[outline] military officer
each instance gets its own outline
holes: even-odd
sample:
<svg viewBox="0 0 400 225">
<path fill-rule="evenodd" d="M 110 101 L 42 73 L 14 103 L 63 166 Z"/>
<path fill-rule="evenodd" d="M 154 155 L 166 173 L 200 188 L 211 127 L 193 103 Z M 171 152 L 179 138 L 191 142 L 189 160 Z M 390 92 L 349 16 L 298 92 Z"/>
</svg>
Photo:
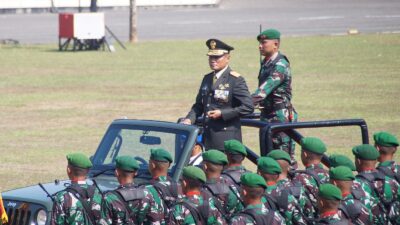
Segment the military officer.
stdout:
<svg viewBox="0 0 400 225">
<path fill-rule="evenodd" d="M 264 56 L 258 78 L 258 88 L 252 95 L 254 104 L 261 110 L 261 120 L 280 123 L 297 121 L 297 114 L 291 102 L 292 96 L 292 89 L 291 85 L 292 79 L 290 64 L 288 58 L 279 52 L 280 42 L 280 32 L 275 29 L 268 29 L 258 34 L 257 39 L 259 42 L 259 50 L 261 55 Z M 291 155 L 292 165 L 296 167 L 294 155 L 294 142 L 285 133 L 281 132 L 273 135 L 273 141 L 274 149 L 280 149 L 286 151 Z"/>
<path fill-rule="evenodd" d="M 334 185 L 328 183 L 326 184 L 322 184 L 319 189 L 318 196 L 318 204 L 319 216 L 315 224 L 320 225 L 330 224 L 343 225 L 349 225 L 351 224 L 349 220 L 340 217 L 338 209 L 342 198 L 342 193 L 340 189 Z"/>
<path fill-rule="evenodd" d="M 370 195 L 372 202 L 371 210 L 376 217 L 374 219 L 374 224 L 388 224 L 390 220 L 395 221 L 399 219 L 399 203 L 400 193 L 399 184 L 394 179 L 389 177 L 375 169 L 376 164 L 380 154 L 374 146 L 367 144 L 362 145 L 356 146 L 352 149 L 352 151 L 355 157 L 355 163 L 358 173 L 355 181 L 359 184 L 360 188 Z M 391 211 L 398 213 L 390 214 Z"/>
<path fill-rule="evenodd" d="M 300 170 L 296 171 L 295 177 L 292 179 L 296 182 L 301 183 L 304 187 L 309 197 L 315 209 L 316 205 L 316 195 L 318 192 L 318 186 L 329 181 L 329 175 L 327 170 L 325 170 L 321 162 L 322 156 L 326 151 L 326 147 L 324 143 L 320 139 L 313 137 L 306 137 L 301 140 L 301 159 L 304 166 L 306 170 Z"/>
<path fill-rule="evenodd" d="M 254 110 L 251 97 L 248 88 L 244 79 L 240 74 L 234 71 L 229 67 L 230 53 L 234 48 L 217 39 L 209 39 L 206 43 L 209 49 L 208 54 L 210 68 L 214 71 L 204 76 L 195 102 L 187 116 L 181 122 L 185 124 L 194 124 L 197 117 L 203 116 L 203 121 L 204 130 L 203 137 L 206 150 L 211 149 L 224 150 L 224 140 L 236 139 L 241 141 L 241 130 L 240 117 L 246 115 L 251 114 Z"/>
<path fill-rule="evenodd" d="M 363 225 L 372 224 L 373 220 L 371 210 L 361 202 L 358 198 L 359 195 L 352 190 L 353 182 L 355 177 L 351 169 L 345 166 L 340 166 L 329 169 L 329 173 L 330 177 L 330 182 L 336 186 L 341 190 L 342 194 L 342 200 L 339 207 L 339 215 L 343 218 L 350 220 L 353 224 L 358 225 Z"/>
<path fill-rule="evenodd" d="M 223 178 L 227 181 L 228 184 L 233 185 L 237 188 L 240 189 L 240 179 L 241 175 L 247 172 L 249 172 L 242 164 L 242 163 L 244 159 L 246 155 L 247 157 L 247 152 L 245 147 L 242 143 L 237 140 L 228 140 L 224 142 L 225 154 L 227 155 L 228 163 L 222 174 Z"/>
<path fill-rule="evenodd" d="M 67 171 L 67 175 L 71 181 L 71 185 L 65 189 L 57 193 L 56 193 L 52 211 L 51 222 L 52 225 L 94 225 L 100 222 L 101 216 L 101 212 L 102 196 L 99 191 L 95 186 L 86 184 L 86 180 L 89 169 L 93 166 L 88 157 L 81 153 L 71 153 L 66 156 L 68 162 Z"/>
<path fill-rule="evenodd" d="M 294 195 L 280 186 L 278 186 L 278 181 L 279 177 L 282 172 L 282 168 L 280 167 L 279 163 L 272 158 L 268 157 L 260 157 L 257 163 L 258 173 L 265 179 L 267 186 L 266 191 L 263 197 L 262 202 L 270 209 L 276 209 L 283 217 L 287 225 L 298 224 L 307 224 L 306 219 L 303 214 L 302 209 Z"/>
<path fill-rule="evenodd" d="M 285 222 L 281 215 L 277 212 L 272 210 L 268 210 L 266 206 L 262 202 L 262 197 L 267 187 L 265 180 L 259 175 L 254 173 L 246 173 L 241 176 L 242 190 L 241 189 L 242 196 L 245 206 L 244 210 L 233 216 L 229 224 L 234 225 L 264 224 L 275 225 L 281 225 L 285 224 Z"/>
<path fill-rule="evenodd" d="M 176 224 L 183 225 L 193 225 L 197 224 L 210 225 L 217 225 L 226 224 L 226 222 L 222 215 L 215 206 L 214 199 L 206 199 L 202 196 L 201 189 L 202 185 L 206 182 L 206 175 L 200 168 L 192 166 L 188 166 L 183 169 L 182 176 L 182 184 L 184 196 L 182 200 L 178 201 L 174 206 L 169 217 L 169 224 L 176 225 Z"/>
<path fill-rule="evenodd" d="M 134 177 L 136 176 L 139 165 L 133 157 L 127 156 L 120 156 L 116 158 L 116 167 L 115 174 L 120 185 L 116 190 L 109 192 L 105 194 L 102 209 L 102 219 L 108 224 L 118 225 L 149 224 L 161 223 L 164 216 L 164 212 L 162 207 L 156 207 L 154 198 L 144 186 L 136 186 L 134 183 Z"/>
<path fill-rule="evenodd" d="M 396 137 L 393 135 L 387 132 L 379 132 L 374 134 L 375 147 L 378 149 L 380 155 L 378 159 L 379 164 L 378 165 L 377 169 L 386 175 L 392 178 L 396 179 L 397 182 L 400 182 L 400 165 L 393 160 L 394 154 L 396 153 L 399 143 Z"/>
<path fill-rule="evenodd" d="M 207 180 L 203 187 L 203 191 L 207 192 L 218 200 L 220 204 L 216 203 L 217 209 L 219 205 L 221 209 L 219 209 L 224 215 L 228 217 L 234 213 L 240 211 L 243 207 L 242 203 L 240 199 L 240 194 L 238 189 L 234 186 L 227 183 L 221 176 L 222 171 L 224 167 L 228 162 L 227 157 L 223 152 L 216 150 L 211 149 L 201 155 L 203 155 L 203 165 L 202 167 L 206 175 Z"/>
</svg>

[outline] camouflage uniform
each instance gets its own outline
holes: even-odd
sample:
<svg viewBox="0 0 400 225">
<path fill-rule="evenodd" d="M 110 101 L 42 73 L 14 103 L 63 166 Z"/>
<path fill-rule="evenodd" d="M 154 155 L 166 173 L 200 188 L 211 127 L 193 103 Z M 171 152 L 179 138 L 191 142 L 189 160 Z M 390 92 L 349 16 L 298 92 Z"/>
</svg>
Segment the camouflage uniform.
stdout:
<svg viewBox="0 0 400 225">
<path fill-rule="evenodd" d="M 307 224 L 302 212 L 302 208 L 300 206 L 296 198 L 290 193 L 287 188 L 287 198 L 283 198 L 283 194 L 285 189 L 277 184 L 273 185 L 269 185 L 266 190 L 266 195 L 263 196 L 261 201 L 266 207 L 270 209 L 275 210 L 281 214 L 285 221 L 287 225 L 298 224 Z"/>
<path fill-rule="evenodd" d="M 305 189 L 309 199 L 314 207 L 314 212 L 316 211 L 317 205 L 317 200 L 316 196 L 318 192 L 318 188 L 320 184 L 328 183 L 329 181 L 329 176 L 328 172 L 324 169 L 322 164 L 320 163 L 318 164 L 313 164 L 309 166 L 306 167 L 305 171 L 296 171 L 295 177 L 293 178 L 293 182 L 298 182 L 303 185 Z M 319 183 L 312 175 L 308 174 L 311 173 L 317 176 L 319 180 Z"/>
<path fill-rule="evenodd" d="M 224 211 L 220 213 L 226 214 L 228 215 L 224 215 L 229 217 L 229 216 L 243 209 L 244 207 L 240 198 L 240 194 L 238 189 L 234 186 L 233 185 L 229 186 L 223 178 L 219 178 L 221 179 L 208 179 L 206 183 L 205 182 L 205 186 L 220 185 L 221 189 L 228 188 L 228 193 L 226 197 L 224 196 L 216 196 L 214 195 L 219 202 L 220 202 L 223 207 Z M 206 190 L 212 194 L 210 190 L 204 187 L 202 189 Z"/>
<path fill-rule="evenodd" d="M 127 202 L 129 203 L 121 202 L 124 201 L 115 191 L 105 194 L 102 209 L 102 219 L 108 224 L 119 224 L 123 225 L 128 224 L 162 224 L 164 217 L 164 212 L 159 208 L 155 208 L 155 201 L 153 197 L 148 190 L 144 187 L 135 187 L 134 184 L 129 184 L 118 187 L 118 189 L 136 189 L 140 196 L 140 198 Z M 126 210 L 126 204 L 130 208 Z"/>
<path fill-rule="evenodd" d="M 366 175 L 370 174 L 377 173 L 377 170 L 369 170 L 359 173 L 356 177 L 356 181 L 362 190 L 366 192 L 371 198 L 371 210 L 376 217 L 374 219 L 374 224 L 387 224 L 388 218 L 389 213 L 393 208 L 398 208 L 398 203 L 400 199 L 400 193 L 399 184 L 393 179 L 382 174 L 380 175 L 384 177 L 380 180 L 376 180 L 372 182 L 370 187 L 370 183 L 360 176 L 364 174 Z M 391 215 L 391 219 L 396 220 L 396 209 L 394 209 L 394 213 Z M 398 212 L 399 210 L 397 209 L 397 215 L 399 214 Z"/>
<path fill-rule="evenodd" d="M 371 210 L 364 206 L 361 201 L 354 198 L 352 194 L 347 194 L 349 195 L 344 196 L 339 207 L 340 211 L 339 212 L 340 217 L 343 218 L 350 220 L 355 225 L 363 225 L 372 224 L 373 219 L 372 216 Z M 349 211 L 352 209 L 356 209 L 359 214 L 354 216 L 353 219 L 351 215 L 353 213 Z"/>
<path fill-rule="evenodd" d="M 204 204 L 209 204 L 208 216 L 206 225 L 222 225 L 226 224 L 226 222 L 222 215 L 215 206 L 213 199 L 210 199 L 209 202 L 204 202 L 203 197 L 199 194 L 201 193 L 197 192 L 192 194 L 188 194 L 180 201 L 185 201 L 189 203 L 193 204 L 193 206 L 198 207 Z M 197 224 L 194 217 L 191 213 L 188 208 L 181 204 L 177 204 L 172 210 L 170 216 L 168 224 L 171 225 L 193 225 Z"/>
<path fill-rule="evenodd" d="M 289 61 L 286 56 L 279 53 L 273 58 L 263 61 L 259 72 L 258 81 L 259 81 L 257 90 L 251 95 L 256 102 L 260 102 L 261 114 L 261 121 L 284 123 L 285 122 L 293 122 L 297 121 L 297 114 L 291 104 L 292 92 L 291 83 L 292 79 Z M 273 135 L 273 148 L 283 150 L 290 154 L 293 163 L 295 162 L 294 153 L 294 143 L 285 133 L 281 132 Z"/>
<path fill-rule="evenodd" d="M 66 189 L 59 192 L 55 194 L 55 201 L 53 205 L 51 220 L 51 225 L 93 225 L 83 206 L 81 201 L 72 193 Z M 87 199 L 87 204 L 91 209 L 94 217 L 95 223 L 98 223 L 101 218 L 101 212 L 102 196 L 98 189 L 94 187 L 94 193 L 91 198 Z M 84 182 L 77 182 L 70 185 L 77 185 L 85 191 L 88 192 L 90 186 Z"/>
<path fill-rule="evenodd" d="M 245 173 L 250 172 L 243 166 L 231 166 L 233 167 L 229 167 L 223 171 L 221 175 L 223 178 L 228 184 L 228 185 L 232 185 L 238 188 L 239 188 L 240 180 L 241 175 Z"/>
<path fill-rule="evenodd" d="M 331 213 L 326 213 L 325 215 L 321 215 L 314 223 L 316 225 L 321 225 L 336 224 L 340 224 L 340 225 L 344 224 L 349 225 L 350 223 L 348 220 L 341 218 L 338 212 L 334 213 L 333 212 Z M 341 222 L 343 223 L 340 223 Z"/>
<path fill-rule="evenodd" d="M 268 210 L 264 204 L 258 204 L 256 205 L 250 205 L 246 206 L 244 210 L 240 213 L 239 213 L 232 217 L 232 218 L 229 224 L 232 225 L 246 225 L 255 224 L 255 221 L 249 216 L 244 214 L 243 211 L 246 210 L 255 210 L 256 214 L 263 215 L 265 215 L 270 212 L 272 213 L 268 215 L 274 216 L 271 218 L 272 222 L 268 224 L 270 225 L 284 225 L 285 223 L 284 219 L 282 217 L 279 213 L 271 211 Z"/>
<path fill-rule="evenodd" d="M 379 163 L 377 169 L 381 172 L 390 177 L 394 179 L 396 179 L 397 182 L 400 182 L 400 165 L 398 164 L 394 161 L 387 161 Z"/>
<path fill-rule="evenodd" d="M 296 196 L 295 197 L 297 201 L 298 205 L 302 210 L 302 214 L 308 219 L 313 219 L 316 212 L 310 200 L 307 196 L 306 190 L 304 188 L 300 183 L 292 182 L 287 178 L 280 180 L 277 182 L 278 190 L 290 190 L 295 189 L 294 192 L 298 192 Z"/>
</svg>

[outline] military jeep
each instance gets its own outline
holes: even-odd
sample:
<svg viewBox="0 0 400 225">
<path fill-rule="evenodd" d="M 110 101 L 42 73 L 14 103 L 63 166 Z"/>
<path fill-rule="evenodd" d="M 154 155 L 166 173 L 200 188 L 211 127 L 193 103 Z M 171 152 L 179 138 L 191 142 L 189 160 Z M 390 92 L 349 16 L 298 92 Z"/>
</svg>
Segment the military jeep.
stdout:
<svg viewBox="0 0 400 225">
<path fill-rule="evenodd" d="M 150 155 L 150 149 L 160 147 L 169 150 L 174 159 L 170 169 L 169 174 L 175 181 L 179 180 L 183 167 L 187 164 L 201 127 L 201 121 L 199 117 L 197 126 L 190 126 L 176 123 L 159 121 L 120 119 L 113 121 L 107 130 L 95 153 L 91 158 L 93 166 L 90 170 L 88 178 L 89 183 L 94 181 L 103 192 L 117 187 L 118 183 L 114 174 L 115 166 L 115 157 L 123 155 L 132 155 L 140 162 L 139 176 L 134 180 L 139 183 L 150 178 L 147 162 Z M 9 225 L 42 225 L 49 224 L 51 215 L 53 195 L 71 184 L 66 180 L 61 181 L 56 180 L 51 183 L 35 185 L 7 191 L 2 193 L 4 204 L 9 220 Z M 257 114 L 252 115 L 241 119 L 242 127 L 250 127 L 259 130 L 259 137 L 260 155 L 266 155 L 272 148 L 272 135 L 276 132 L 286 132 L 295 142 L 300 142 L 302 136 L 297 130 L 308 128 L 343 126 L 359 126 L 361 129 L 362 143 L 368 143 L 368 130 L 365 121 L 361 119 L 304 122 L 281 124 L 275 124 L 260 121 Z M 249 161 L 255 163 L 259 155 L 247 147 Z M 328 166 L 330 166 L 326 156 L 323 161 Z"/>
</svg>

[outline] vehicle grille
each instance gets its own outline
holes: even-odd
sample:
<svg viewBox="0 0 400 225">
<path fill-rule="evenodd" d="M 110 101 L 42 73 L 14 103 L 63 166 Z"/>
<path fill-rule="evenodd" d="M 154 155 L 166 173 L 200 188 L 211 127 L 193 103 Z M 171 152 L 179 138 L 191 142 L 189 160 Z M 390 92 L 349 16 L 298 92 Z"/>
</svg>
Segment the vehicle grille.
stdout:
<svg viewBox="0 0 400 225">
<path fill-rule="evenodd" d="M 8 219 L 9 220 L 8 225 L 29 225 L 36 224 L 35 217 L 35 216 L 40 209 L 46 209 L 43 206 L 36 204 L 24 202 L 8 200 L 4 199 L 4 206 L 7 213 Z"/>
</svg>

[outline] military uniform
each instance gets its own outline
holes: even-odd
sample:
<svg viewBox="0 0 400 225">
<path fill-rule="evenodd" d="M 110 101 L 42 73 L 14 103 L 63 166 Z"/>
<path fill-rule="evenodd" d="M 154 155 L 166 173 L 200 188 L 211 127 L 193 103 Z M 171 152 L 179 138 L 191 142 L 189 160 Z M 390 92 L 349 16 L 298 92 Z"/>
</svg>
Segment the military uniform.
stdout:
<svg viewBox="0 0 400 225">
<path fill-rule="evenodd" d="M 378 132 L 373 135 L 374 141 L 375 141 L 375 145 L 378 149 L 387 147 L 392 148 L 392 151 L 396 152 L 399 145 L 397 138 L 393 135 L 387 132 Z M 377 167 L 378 170 L 388 176 L 394 179 L 399 183 L 400 183 L 400 165 L 393 160 L 386 160 L 388 161 L 379 160 L 381 161 Z"/>
<path fill-rule="evenodd" d="M 250 204 L 245 207 L 242 211 L 234 215 L 231 219 L 229 224 L 234 225 L 262 224 L 281 225 L 285 224 L 285 221 L 281 215 L 277 212 L 269 209 L 262 203 L 262 195 L 259 199 L 261 202 L 260 204 Z M 265 189 L 268 187 L 263 177 L 257 174 L 253 173 L 246 173 L 241 176 L 241 182 L 243 186 L 248 187 L 261 187 Z"/>
<path fill-rule="evenodd" d="M 222 173 L 222 176 L 227 183 L 234 186 L 239 190 L 240 188 L 240 177 L 245 173 L 251 172 L 241 165 L 237 165 L 235 166 L 230 166 L 225 169 Z M 226 155 L 227 154 L 240 154 L 244 156 L 247 156 L 247 152 L 245 146 L 237 140 L 228 140 L 224 142 L 224 147 Z"/>
<path fill-rule="evenodd" d="M 101 209 L 102 195 L 96 187 L 87 184 L 86 181 L 79 181 L 77 182 L 71 182 L 71 185 L 65 189 L 55 194 L 55 200 L 53 206 L 50 224 L 55 225 L 93 225 L 99 222 L 101 218 Z M 78 167 L 84 169 L 88 169 L 93 166 L 89 159 L 84 155 L 80 153 L 75 153 L 67 155 L 68 164 L 71 166 Z"/>
<path fill-rule="evenodd" d="M 251 114 L 254 110 L 250 94 L 244 78 L 239 74 L 227 66 L 219 78 L 215 81 L 216 72 L 214 71 L 204 76 L 194 104 L 186 117 L 194 124 L 197 118 L 203 115 L 204 129 L 203 137 L 206 150 L 213 149 L 224 150 L 224 140 L 235 139 L 242 141 L 240 117 L 246 115 Z M 219 52 L 223 55 L 229 53 L 233 48 L 216 39 L 211 39 L 207 41 L 207 45 L 210 49 L 208 55 L 211 56 Z M 213 119 L 207 117 L 207 112 L 218 109 L 221 110 L 221 118 Z"/>
<path fill-rule="evenodd" d="M 292 96 L 292 86 L 291 88 L 292 78 L 290 64 L 286 56 L 278 52 L 269 58 L 265 58 L 262 63 L 258 78 L 258 88 L 252 95 L 255 104 L 259 104 L 261 112 L 261 120 L 269 122 L 279 122 L 277 123 L 293 122 L 297 121 L 297 114 L 291 102 Z M 293 164 L 295 162 L 294 153 L 294 142 L 283 132 L 274 134 L 273 139 L 273 145 L 274 149 L 280 149 L 290 153 Z M 257 38 L 259 42 L 266 39 L 280 39 L 280 35 L 279 31 L 272 29 L 268 29 L 259 34 Z"/>
<path fill-rule="evenodd" d="M 359 184 L 360 188 L 371 196 L 371 205 L 372 211 L 376 216 L 374 219 L 374 224 L 387 224 L 389 219 L 388 215 L 390 211 L 394 208 L 398 208 L 398 203 L 400 199 L 400 193 L 399 184 L 393 179 L 374 169 L 369 170 L 359 171 L 356 177 L 356 180 Z M 379 156 L 379 152 L 371 145 L 365 144 L 354 147 L 352 150 L 356 158 L 363 160 L 376 160 Z M 396 215 L 392 214 L 391 217 L 392 220 L 396 220 Z"/>
<path fill-rule="evenodd" d="M 339 212 L 338 214 L 338 209 L 333 209 L 329 211 L 326 211 L 325 204 L 322 204 L 318 211 L 322 212 L 319 216 L 314 223 L 314 224 L 321 225 L 327 224 L 344 225 L 349 225 L 352 223 L 348 220 L 340 217 Z M 331 200 L 336 201 L 339 203 L 342 199 L 342 193 L 340 189 L 334 185 L 332 184 L 322 184 L 320 187 L 318 194 L 320 201 Z"/>
<path fill-rule="evenodd" d="M 219 225 L 226 224 L 226 222 L 222 215 L 215 206 L 214 198 L 208 199 L 204 199 L 200 191 L 192 191 L 185 193 L 184 199 L 179 200 L 170 212 L 168 224 L 177 225 L 175 224 L 184 225 L 193 225 L 197 224 L 212 225 Z M 197 180 L 204 184 L 206 181 L 206 177 L 204 173 L 199 167 L 189 166 L 184 168 L 182 173 L 183 179 L 188 178 L 192 179 Z"/>
</svg>

